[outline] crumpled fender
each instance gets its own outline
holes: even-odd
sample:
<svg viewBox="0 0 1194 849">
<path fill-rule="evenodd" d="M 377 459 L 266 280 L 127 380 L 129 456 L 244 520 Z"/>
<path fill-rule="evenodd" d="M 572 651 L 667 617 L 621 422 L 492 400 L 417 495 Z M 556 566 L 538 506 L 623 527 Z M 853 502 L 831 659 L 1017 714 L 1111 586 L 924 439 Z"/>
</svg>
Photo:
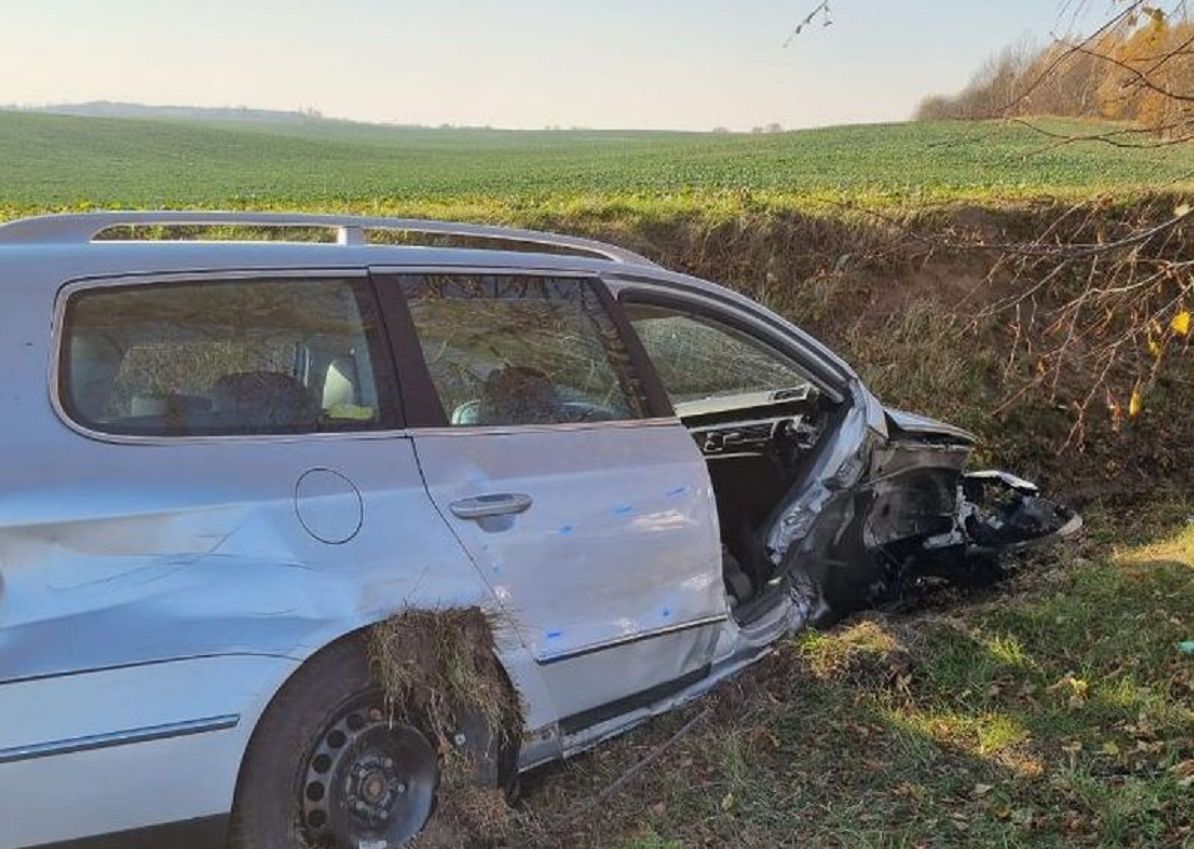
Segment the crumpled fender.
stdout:
<svg viewBox="0 0 1194 849">
<path fill-rule="evenodd" d="M 779 512 L 768 542 L 806 622 L 822 627 L 851 611 L 875 605 L 910 579 L 929 574 L 962 579 L 975 558 L 986 558 L 1064 539 L 1082 527 L 1081 517 L 1073 510 L 1042 497 L 1035 484 L 1003 471 L 965 471 L 964 466 L 978 437 L 964 429 L 923 416 L 884 407 L 885 436 L 853 434 L 843 441 L 853 449 L 860 474 L 816 480 L 803 492 L 822 492 L 820 500 L 794 498 Z M 800 584 L 815 588 L 813 597 L 800 598 Z"/>
<path fill-rule="evenodd" d="M 884 407 L 884 412 L 895 439 L 901 436 L 948 438 L 970 445 L 978 444 L 978 436 L 960 427 L 924 416 L 888 407 Z"/>
</svg>

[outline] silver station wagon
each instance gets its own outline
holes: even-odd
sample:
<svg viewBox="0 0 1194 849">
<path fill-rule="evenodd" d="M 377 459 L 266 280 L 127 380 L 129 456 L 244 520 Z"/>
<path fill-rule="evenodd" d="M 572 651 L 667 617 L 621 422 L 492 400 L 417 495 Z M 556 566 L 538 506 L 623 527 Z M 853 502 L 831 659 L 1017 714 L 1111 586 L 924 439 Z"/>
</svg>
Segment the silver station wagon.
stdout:
<svg viewBox="0 0 1194 849">
<path fill-rule="evenodd" d="M 565 236 L 436 222 L 281 214 L 164 212 L 67 215 L 17 220 L 0 227 L 0 386 L 5 410 L 0 456 L 0 846 L 387 848 L 408 842 L 434 814 L 442 754 L 413 717 L 398 721 L 361 706 L 374 685 L 360 635 L 406 611 L 479 610 L 493 623 L 493 650 L 522 718 L 493 772 L 514 773 L 569 755 L 694 698 L 763 656 L 785 635 L 882 601 L 910 581 L 970 575 L 998 553 L 1071 534 L 1081 519 L 1012 474 L 963 470 L 974 437 L 960 428 L 882 406 L 841 358 L 780 316 L 721 286 L 669 271 L 620 248 Z M 209 227 L 334 233 L 335 241 L 193 239 Z"/>
</svg>

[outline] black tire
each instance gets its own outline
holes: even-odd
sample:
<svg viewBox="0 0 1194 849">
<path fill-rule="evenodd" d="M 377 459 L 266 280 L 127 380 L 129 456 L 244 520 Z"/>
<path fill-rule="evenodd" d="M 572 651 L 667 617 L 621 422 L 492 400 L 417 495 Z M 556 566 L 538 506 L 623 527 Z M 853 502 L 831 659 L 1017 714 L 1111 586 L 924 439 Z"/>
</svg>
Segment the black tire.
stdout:
<svg viewBox="0 0 1194 849">
<path fill-rule="evenodd" d="M 311 829 L 303 818 L 312 816 L 308 799 L 310 769 L 326 749 L 329 728 L 334 728 L 338 717 L 357 718 L 359 705 L 380 704 L 381 693 L 369 669 L 365 640 L 351 637 L 330 646 L 302 666 L 277 694 L 254 731 L 243 763 L 235 796 L 229 840 L 229 849 L 303 849 L 331 841 L 327 834 L 313 839 Z M 425 767 L 412 777 L 409 804 L 421 803 L 416 812 L 408 816 L 407 821 L 422 826 L 423 802 L 427 776 Z M 345 784 L 328 777 L 328 810 L 335 819 L 332 794 Z M 432 801 L 438 779 L 434 748 L 429 748 L 434 777 L 430 793 Z M 409 742 L 413 736 L 431 742 L 431 736 L 408 727 L 403 740 Z M 508 769 L 496 768 L 486 775 L 508 780 Z M 409 761 L 423 765 L 421 748 L 417 749 Z M 407 794 L 407 776 L 402 777 L 399 793 Z M 373 738 L 387 730 L 371 726 Z M 402 845 L 403 839 L 389 845 Z"/>
<path fill-rule="evenodd" d="M 230 849 L 304 849 L 308 842 L 302 832 L 300 790 L 304 766 L 317 740 L 332 717 L 352 700 L 368 693 L 376 686 L 370 676 L 363 641 L 347 638 L 315 656 L 295 673 L 274 698 L 254 731 L 242 765 L 234 801 L 229 843 Z"/>
</svg>

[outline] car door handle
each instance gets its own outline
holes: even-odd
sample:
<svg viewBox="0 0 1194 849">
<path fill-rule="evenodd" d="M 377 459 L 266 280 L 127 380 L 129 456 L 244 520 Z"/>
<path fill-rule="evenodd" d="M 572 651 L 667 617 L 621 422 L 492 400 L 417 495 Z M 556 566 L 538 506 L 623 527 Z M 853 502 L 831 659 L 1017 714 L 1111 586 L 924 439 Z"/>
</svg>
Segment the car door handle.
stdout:
<svg viewBox="0 0 1194 849">
<path fill-rule="evenodd" d="M 462 519 L 478 519 L 522 513 L 532 505 L 533 500 L 530 495 L 519 493 L 493 493 L 463 499 L 450 503 L 450 509 L 454 515 Z"/>
</svg>

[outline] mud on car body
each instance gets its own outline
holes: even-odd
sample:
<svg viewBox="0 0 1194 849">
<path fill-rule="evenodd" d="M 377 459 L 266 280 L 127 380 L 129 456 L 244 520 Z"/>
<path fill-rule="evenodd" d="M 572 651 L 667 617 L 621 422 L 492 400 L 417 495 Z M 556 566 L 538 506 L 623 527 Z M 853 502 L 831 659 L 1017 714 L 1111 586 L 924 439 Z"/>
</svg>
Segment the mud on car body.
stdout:
<svg viewBox="0 0 1194 849">
<path fill-rule="evenodd" d="M 791 323 L 724 287 L 668 271 L 620 248 L 564 236 L 433 222 L 249 213 L 102 213 L 21 220 L 0 227 L 0 369 L 6 401 L 0 503 L 0 849 L 61 845 L 399 846 L 425 827 L 453 762 L 489 786 L 508 786 L 517 772 L 574 753 L 696 697 L 761 657 L 784 635 L 876 602 L 917 575 L 958 576 L 978 560 L 1073 533 L 1081 519 L 1012 474 L 964 470 L 974 437 L 955 427 L 882 407 L 845 362 Z M 328 229 L 335 243 L 113 239 L 153 226 Z M 442 627 L 410 631 L 409 622 L 447 622 L 462 614 L 489 630 L 462 652 Z M 432 680 L 454 681 L 452 693 L 424 693 Z M 407 635 L 374 652 L 379 632 Z M 404 231 L 400 247 L 372 234 Z"/>
</svg>

